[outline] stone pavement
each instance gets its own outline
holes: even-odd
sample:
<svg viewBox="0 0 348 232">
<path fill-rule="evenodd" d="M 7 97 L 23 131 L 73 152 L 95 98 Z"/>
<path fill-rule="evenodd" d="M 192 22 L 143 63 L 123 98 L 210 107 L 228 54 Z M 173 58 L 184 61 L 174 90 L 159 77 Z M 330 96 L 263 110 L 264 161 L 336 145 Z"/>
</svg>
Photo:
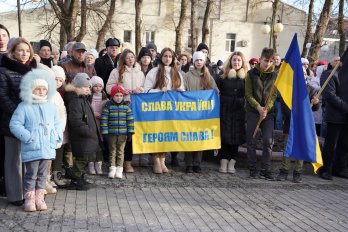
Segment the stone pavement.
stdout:
<svg viewBox="0 0 348 232">
<path fill-rule="evenodd" d="M 203 162 L 203 174 L 185 174 L 182 167 L 172 169 L 171 173 L 160 175 L 152 174 L 150 167 L 137 168 L 135 174 L 127 174 L 125 178 L 121 180 L 89 175 L 88 179 L 97 185 L 87 192 L 61 190 L 55 195 L 48 195 L 46 199 L 49 209 L 43 212 L 25 213 L 22 207 L 17 207 L 7 204 L 5 197 L 0 199 L 0 231 L 52 231 L 56 232 L 63 231 L 239 231 L 344 231 L 348 231 L 348 180 L 337 178 L 332 181 L 325 181 L 313 175 L 305 175 L 302 184 L 295 184 L 289 181 L 281 182 L 249 179 L 247 169 L 238 169 L 235 175 L 218 173 L 218 164 Z"/>
</svg>

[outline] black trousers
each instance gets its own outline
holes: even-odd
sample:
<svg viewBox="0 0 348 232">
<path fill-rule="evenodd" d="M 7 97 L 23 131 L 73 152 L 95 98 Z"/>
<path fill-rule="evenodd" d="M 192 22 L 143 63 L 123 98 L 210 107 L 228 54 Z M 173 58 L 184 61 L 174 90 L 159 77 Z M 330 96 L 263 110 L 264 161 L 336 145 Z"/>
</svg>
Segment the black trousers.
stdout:
<svg viewBox="0 0 348 232">
<path fill-rule="evenodd" d="M 232 145 L 224 143 L 221 144 L 220 157 L 222 159 L 226 159 L 228 160 L 235 159 L 236 156 L 238 152 L 238 145 Z"/>
</svg>

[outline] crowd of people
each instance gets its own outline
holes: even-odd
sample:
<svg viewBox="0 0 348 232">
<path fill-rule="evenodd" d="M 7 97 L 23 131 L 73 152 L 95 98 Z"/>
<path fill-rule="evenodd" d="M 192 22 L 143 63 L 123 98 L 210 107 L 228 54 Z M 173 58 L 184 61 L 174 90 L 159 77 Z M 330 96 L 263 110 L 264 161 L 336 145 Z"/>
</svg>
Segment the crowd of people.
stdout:
<svg viewBox="0 0 348 232">
<path fill-rule="evenodd" d="M 140 166 L 146 166 L 153 162 L 153 172 L 157 174 L 169 172 L 165 153 L 145 154 L 133 156 L 132 145 L 132 136 L 134 132 L 134 119 L 131 107 L 131 95 L 135 94 L 174 91 L 193 91 L 215 89 L 220 95 L 221 148 L 218 152 L 220 160 L 219 173 L 235 173 L 236 158 L 239 146 L 246 143 L 250 178 L 263 178 L 269 180 L 286 180 L 291 169 L 291 160 L 284 156 L 281 167 L 277 176 L 271 171 L 271 162 L 274 130 L 283 130 L 285 146 L 290 124 L 290 111 L 276 91 L 269 97 L 282 62 L 281 57 L 271 48 L 263 48 L 259 58 L 251 58 L 248 63 L 243 53 L 238 51 L 233 52 L 225 62 L 219 61 L 212 63 L 209 58 L 209 47 L 201 42 L 193 54 L 177 54 L 169 47 L 164 48 L 159 52 L 155 43 L 149 43 L 136 54 L 131 50 L 122 47 L 122 43 L 116 38 L 106 39 L 105 48 L 98 53 L 95 49 L 87 51 L 85 44 L 81 42 L 69 42 L 61 52 L 47 40 L 40 40 L 39 52 L 35 54 L 29 41 L 24 38 L 11 38 L 6 26 L 0 24 L 0 82 L 1 152 L 0 189 L 11 204 L 19 206 L 24 205 L 24 209 L 29 212 L 48 209 L 43 195 L 57 192 L 55 186 L 77 190 L 89 190 L 90 184 L 85 177 L 86 172 L 91 175 L 103 175 L 103 162 L 108 164 L 108 178 L 123 178 L 123 173 L 134 173 L 133 161 L 138 160 Z M 302 58 L 303 69 L 318 134 L 326 139 L 323 148 L 324 166 L 320 169 L 319 177 L 331 181 L 333 176 L 348 178 L 345 165 L 347 150 L 344 140 L 347 135 L 347 122 L 348 104 L 342 100 L 338 77 L 339 68 L 319 99 L 314 96 L 340 59 L 336 56 L 329 64 L 322 61 L 316 62 L 314 67 L 309 67 L 308 59 Z M 203 151 L 185 152 L 185 173 L 201 173 L 201 166 Z M 260 117 L 262 121 L 260 127 L 262 134 L 262 157 L 259 169 L 256 157 L 256 142 L 253 134 Z M 302 160 L 295 160 L 293 171 L 293 182 L 300 183 L 303 164 Z M 171 166 L 179 166 L 177 152 L 171 152 Z"/>
</svg>

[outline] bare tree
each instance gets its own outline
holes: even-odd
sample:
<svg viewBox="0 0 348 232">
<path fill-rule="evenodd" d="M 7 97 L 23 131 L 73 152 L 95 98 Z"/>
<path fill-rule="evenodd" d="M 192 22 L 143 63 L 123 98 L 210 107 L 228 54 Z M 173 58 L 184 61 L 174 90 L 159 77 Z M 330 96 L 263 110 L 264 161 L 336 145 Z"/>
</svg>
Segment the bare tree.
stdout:
<svg viewBox="0 0 348 232">
<path fill-rule="evenodd" d="M 344 21 L 344 0 L 340 0 L 339 3 L 338 21 L 338 30 L 340 39 L 339 46 L 339 54 L 342 55 L 345 49 L 345 38 Z"/>
<path fill-rule="evenodd" d="M 198 4 L 198 0 L 191 0 L 191 43 L 192 53 L 193 53 L 197 46 L 198 40 L 197 29 L 198 21 L 197 12 L 196 12 Z"/>
<path fill-rule="evenodd" d="M 202 33 L 202 42 L 206 44 L 208 44 L 209 32 L 210 34 L 208 22 L 210 17 L 210 14 L 212 10 L 213 0 L 207 0 L 207 3 L 205 11 L 203 20 Z"/>
<path fill-rule="evenodd" d="M 135 18 L 135 43 L 136 53 L 137 55 L 140 51 L 142 46 L 142 41 L 141 37 L 142 33 L 142 28 L 143 22 L 142 18 L 143 0 L 135 0 L 135 9 L 136 13 Z"/>
<path fill-rule="evenodd" d="M 310 49 L 308 58 L 310 63 L 311 64 L 317 60 L 318 60 L 320 54 L 320 50 L 323 40 L 323 36 L 326 30 L 330 16 L 330 14 L 331 8 L 333 4 L 333 0 L 325 0 L 316 28 L 315 32 L 313 36 L 313 41 Z"/>
<path fill-rule="evenodd" d="M 307 43 L 309 43 L 311 40 L 313 35 L 312 32 L 313 13 L 314 11 L 314 0 L 310 0 L 309 5 L 307 21 L 307 25 L 306 32 L 304 40 L 302 52 L 301 57 L 306 57 L 308 52 Z"/>
<path fill-rule="evenodd" d="M 184 27 L 186 20 L 186 14 L 187 10 L 188 0 L 181 0 L 181 6 L 179 22 L 176 28 L 175 29 L 176 35 L 175 46 L 175 50 L 176 54 L 181 54 L 182 52 L 182 36 Z"/>
<path fill-rule="evenodd" d="M 104 40 L 105 42 L 105 37 L 107 32 L 111 27 L 112 18 L 113 18 L 115 11 L 116 0 L 111 0 L 109 10 L 104 22 L 101 29 L 98 32 L 98 36 L 96 44 L 96 50 L 99 51 L 103 46 Z"/>
</svg>

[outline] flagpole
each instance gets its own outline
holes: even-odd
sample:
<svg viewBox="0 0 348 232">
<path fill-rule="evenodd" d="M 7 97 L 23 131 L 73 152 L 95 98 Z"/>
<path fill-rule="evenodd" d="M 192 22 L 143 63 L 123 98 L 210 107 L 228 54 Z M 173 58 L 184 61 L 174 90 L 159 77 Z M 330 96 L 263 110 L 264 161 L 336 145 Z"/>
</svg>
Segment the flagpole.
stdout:
<svg viewBox="0 0 348 232">
<path fill-rule="evenodd" d="M 274 83 L 272 87 L 272 88 L 269 95 L 268 96 L 265 104 L 265 108 L 268 105 L 272 95 L 273 95 L 276 88 Z M 253 138 L 255 138 L 256 135 L 261 123 L 263 120 L 263 119 L 260 114 L 260 117 L 255 129 L 253 134 Z"/>
<path fill-rule="evenodd" d="M 333 70 L 331 72 L 327 79 L 325 81 L 321 88 L 315 96 L 315 98 L 319 98 L 325 88 L 330 80 L 331 80 L 334 74 L 338 68 L 341 63 L 342 62 L 338 62 L 335 66 Z M 312 106 L 313 106 L 312 102 L 311 105 Z"/>
</svg>

